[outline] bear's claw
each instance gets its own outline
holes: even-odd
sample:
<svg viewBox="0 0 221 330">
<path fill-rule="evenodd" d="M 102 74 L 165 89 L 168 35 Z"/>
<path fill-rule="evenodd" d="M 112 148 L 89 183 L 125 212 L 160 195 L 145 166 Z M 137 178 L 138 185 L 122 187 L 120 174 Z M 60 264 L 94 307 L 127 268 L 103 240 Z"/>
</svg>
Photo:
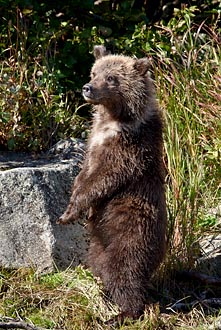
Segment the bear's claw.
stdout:
<svg viewBox="0 0 221 330">
<path fill-rule="evenodd" d="M 72 223 L 73 221 L 72 217 L 70 215 L 68 216 L 64 214 L 64 215 L 61 216 L 56 222 L 57 224 L 61 224 L 64 225 Z"/>
</svg>

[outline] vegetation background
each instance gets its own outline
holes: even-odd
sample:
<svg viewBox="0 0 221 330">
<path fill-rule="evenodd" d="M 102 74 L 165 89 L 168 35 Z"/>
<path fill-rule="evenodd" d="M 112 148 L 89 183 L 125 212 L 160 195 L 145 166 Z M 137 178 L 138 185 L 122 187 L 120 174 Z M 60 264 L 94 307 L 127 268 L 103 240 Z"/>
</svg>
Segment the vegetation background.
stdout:
<svg viewBox="0 0 221 330">
<path fill-rule="evenodd" d="M 162 303 L 170 304 L 187 294 L 170 279 L 175 269 L 194 269 L 199 254 L 198 241 L 204 232 L 220 231 L 220 222 L 209 210 L 221 204 L 221 26 L 220 22 L 221 4 L 219 0 L 194 1 L 136 0 L 83 0 L 44 1 L 30 0 L 0 0 L 0 150 L 40 152 L 48 149 L 61 138 L 74 137 L 86 138 L 89 130 L 90 110 L 81 97 L 81 87 L 87 82 L 91 66 L 93 62 L 92 50 L 94 44 L 104 44 L 113 52 L 139 57 L 148 56 L 152 64 L 152 74 L 155 80 L 160 105 L 165 111 L 165 161 L 167 168 L 167 197 L 169 222 L 168 231 L 168 256 L 157 279 L 152 279 L 155 286 L 153 295 Z M 96 319 L 106 319 L 114 313 L 114 307 L 105 307 L 99 297 L 99 289 L 90 272 L 80 267 L 75 270 L 69 270 L 48 275 L 39 275 L 33 270 L 0 271 L 0 317 L 20 317 L 47 329 L 105 329 Z M 121 327 L 127 329 L 207 329 L 213 321 L 213 311 L 208 314 L 200 307 L 187 314 L 161 315 L 158 304 L 150 307 L 144 320 L 132 325 Z"/>
</svg>

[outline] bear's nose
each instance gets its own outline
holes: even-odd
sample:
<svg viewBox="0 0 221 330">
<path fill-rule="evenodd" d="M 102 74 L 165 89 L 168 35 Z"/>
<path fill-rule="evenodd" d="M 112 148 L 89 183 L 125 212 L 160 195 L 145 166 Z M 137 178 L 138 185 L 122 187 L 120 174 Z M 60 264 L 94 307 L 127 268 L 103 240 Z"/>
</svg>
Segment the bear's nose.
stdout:
<svg viewBox="0 0 221 330">
<path fill-rule="evenodd" d="M 84 85 L 82 89 L 83 93 L 87 94 L 92 92 L 92 85 L 88 83 Z"/>
</svg>

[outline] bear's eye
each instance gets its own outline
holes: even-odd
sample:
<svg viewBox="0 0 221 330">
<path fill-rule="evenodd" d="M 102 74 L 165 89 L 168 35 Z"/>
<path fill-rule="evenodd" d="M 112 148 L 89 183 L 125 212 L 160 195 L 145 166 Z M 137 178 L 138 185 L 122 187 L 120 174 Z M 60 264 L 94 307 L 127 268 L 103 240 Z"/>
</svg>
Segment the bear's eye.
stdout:
<svg viewBox="0 0 221 330">
<path fill-rule="evenodd" d="M 92 79 L 95 78 L 96 74 L 97 73 L 91 72 L 91 77 Z"/>
<path fill-rule="evenodd" d="M 108 76 L 107 77 L 107 81 L 110 82 L 114 82 L 114 77 L 110 75 Z"/>
</svg>

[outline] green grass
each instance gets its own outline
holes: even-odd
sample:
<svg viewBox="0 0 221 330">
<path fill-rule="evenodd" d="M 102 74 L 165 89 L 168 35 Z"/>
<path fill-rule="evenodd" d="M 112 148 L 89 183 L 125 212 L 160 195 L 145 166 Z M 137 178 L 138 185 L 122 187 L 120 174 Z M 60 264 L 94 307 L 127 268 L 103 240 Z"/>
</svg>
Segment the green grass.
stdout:
<svg viewBox="0 0 221 330">
<path fill-rule="evenodd" d="M 74 270 L 68 270 L 51 274 L 44 275 L 40 275 L 31 270 L 27 270 L 23 269 L 9 272 L 2 271 L 1 276 L 0 288 L 1 293 L 0 298 L 0 321 L 5 316 L 15 318 L 19 317 L 27 322 L 46 329 L 78 330 L 95 329 L 100 330 L 109 328 L 102 323 L 117 314 L 117 307 L 104 304 L 99 286 L 89 271 L 81 267 L 78 267 Z M 159 305 L 157 302 L 148 306 L 143 320 L 132 322 L 128 320 L 127 324 L 121 326 L 120 329 L 127 330 L 181 329 L 199 329 L 206 330 L 210 324 L 215 320 L 211 315 L 206 316 L 200 308 L 194 309 L 188 314 L 168 313 L 160 312 Z M 171 297 L 171 301 L 176 297 Z"/>
</svg>

